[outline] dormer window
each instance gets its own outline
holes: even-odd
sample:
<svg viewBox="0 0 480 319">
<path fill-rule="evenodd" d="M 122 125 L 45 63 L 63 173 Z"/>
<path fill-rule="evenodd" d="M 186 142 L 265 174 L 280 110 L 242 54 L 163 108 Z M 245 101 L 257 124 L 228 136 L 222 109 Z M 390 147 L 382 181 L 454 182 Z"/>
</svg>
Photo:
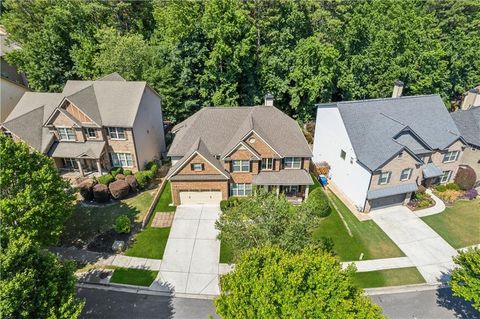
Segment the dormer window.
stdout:
<svg viewBox="0 0 480 319">
<path fill-rule="evenodd" d="M 76 140 L 75 133 L 72 128 L 57 128 L 58 133 L 60 140 L 73 141 L 75 141 Z"/>
<path fill-rule="evenodd" d="M 126 138 L 125 129 L 120 127 L 108 127 L 107 130 L 108 135 L 111 139 L 118 140 L 125 140 Z"/>
</svg>

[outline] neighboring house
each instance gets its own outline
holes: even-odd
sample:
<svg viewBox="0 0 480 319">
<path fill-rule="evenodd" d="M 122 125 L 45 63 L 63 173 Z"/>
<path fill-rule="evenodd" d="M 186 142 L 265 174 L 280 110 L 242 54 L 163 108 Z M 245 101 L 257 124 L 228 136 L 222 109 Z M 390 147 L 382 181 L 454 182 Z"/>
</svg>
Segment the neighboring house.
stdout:
<svg viewBox="0 0 480 319">
<path fill-rule="evenodd" d="M 400 97 L 403 83 L 396 83 L 394 98 L 389 98 L 331 103 L 318 105 L 313 155 L 314 164 L 324 161 L 331 166 L 330 177 L 360 211 L 367 212 L 372 209 L 407 203 L 420 184 L 427 186 L 437 183 L 447 183 L 452 181 L 457 171 L 465 143 L 439 95 Z"/>
<path fill-rule="evenodd" d="M 467 141 L 468 145 L 464 152 L 461 160 L 461 164 L 470 166 L 475 170 L 477 177 L 477 184 L 480 183 L 480 105 L 475 107 L 472 107 L 467 110 L 459 110 L 451 114 L 451 115 L 457 126 L 462 136 Z"/>
<path fill-rule="evenodd" d="M 475 107 L 480 106 L 480 85 L 476 87 L 471 89 L 467 92 L 465 94 L 462 101 L 461 106 L 461 110 L 467 110 L 473 107 Z"/>
<path fill-rule="evenodd" d="M 165 144 L 160 96 L 144 82 L 126 81 L 117 72 L 95 81 L 68 81 L 61 93 L 44 93 L 26 92 L 3 124 L 2 129 L 15 139 L 23 140 L 32 148 L 53 157 L 56 165 L 59 169 L 76 170 L 82 175 L 88 172 L 96 172 L 100 173 L 113 167 L 122 167 L 135 171 L 142 169 L 147 162 L 160 159 L 166 149 Z"/>
<path fill-rule="evenodd" d="M 0 26 L 0 79 L 0 93 L 1 97 L 0 102 L 0 123 L 3 123 L 25 92 L 29 92 L 28 85 L 25 75 L 17 71 L 15 67 L 7 63 L 4 58 L 5 54 L 13 50 L 17 50 L 21 48 L 13 44 L 7 44 L 6 40 L 7 36 L 5 30 Z"/>
<path fill-rule="evenodd" d="M 185 204 L 216 203 L 231 196 L 250 196 L 256 186 L 278 193 L 285 193 L 288 199 L 298 203 L 308 196 L 309 187 L 313 182 L 308 172 L 312 153 L 297 122 L 273 106 L 273 97 L 267 94 L 265 106 L 243 107 L 205 107 L 173 128 L 175 137 L 168 153 L 173 165 L 167 176 L 171 183 L 173 201 L 174 205 Z"/>
</svg>

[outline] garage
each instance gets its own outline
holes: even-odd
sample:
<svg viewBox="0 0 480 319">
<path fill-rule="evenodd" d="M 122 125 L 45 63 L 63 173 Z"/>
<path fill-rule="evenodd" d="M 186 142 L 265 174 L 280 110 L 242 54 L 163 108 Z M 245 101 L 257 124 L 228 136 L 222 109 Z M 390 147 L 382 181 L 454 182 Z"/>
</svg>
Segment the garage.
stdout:
<svg viewBox="0 0 480 319">
<path fill-rule="evenodd" d="M 209 204 L 218 205 L 222 199 L 222 192 L 219 190 L 213 190 L 203 191 L 179 191 L 180 199 L 180 203 L 184 205 L 205 204 Z"/>
<path fill-rule="evenodd" d="M 371 199 L 370 202 L 371 210 L 376 209 L 378 209 L 392 206 L 403 205 L 403 203 L 406 197 L 406 194 L 399 194 L 397 195 L 389 196 L 375 199 Z"/>
</svg>

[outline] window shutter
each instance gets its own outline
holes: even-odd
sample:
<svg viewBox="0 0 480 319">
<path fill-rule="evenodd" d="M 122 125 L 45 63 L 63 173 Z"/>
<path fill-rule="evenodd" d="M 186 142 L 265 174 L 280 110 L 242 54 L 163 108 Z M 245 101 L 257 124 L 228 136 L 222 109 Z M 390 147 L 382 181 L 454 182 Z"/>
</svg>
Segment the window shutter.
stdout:
<svg viewBox="0 0 480 319">
<path fill-rule="evenodd" d="M 202 163 L 201 166 L 201 170 L 204 171 L 205 169 L 204 163 Z"/>
</svg>

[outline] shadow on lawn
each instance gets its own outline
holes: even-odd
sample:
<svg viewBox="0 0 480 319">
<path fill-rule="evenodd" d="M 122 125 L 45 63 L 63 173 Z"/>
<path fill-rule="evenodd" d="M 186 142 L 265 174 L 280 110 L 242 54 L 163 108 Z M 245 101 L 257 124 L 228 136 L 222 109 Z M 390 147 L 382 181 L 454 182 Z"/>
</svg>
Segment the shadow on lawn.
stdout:
<svg viewBox="0 0 480 319">
<path fill-rule="evenodd" d="M 455 312 L 455 317 L 463 319 L 480 319 L 480 313 L 473 308 L 470 302 L 465 301 L 463 298 L 457 297 L 452 295 L 451 288 L 447 287 L 437 289 L 437 304 L 440 306 Z"/>
</svg>

